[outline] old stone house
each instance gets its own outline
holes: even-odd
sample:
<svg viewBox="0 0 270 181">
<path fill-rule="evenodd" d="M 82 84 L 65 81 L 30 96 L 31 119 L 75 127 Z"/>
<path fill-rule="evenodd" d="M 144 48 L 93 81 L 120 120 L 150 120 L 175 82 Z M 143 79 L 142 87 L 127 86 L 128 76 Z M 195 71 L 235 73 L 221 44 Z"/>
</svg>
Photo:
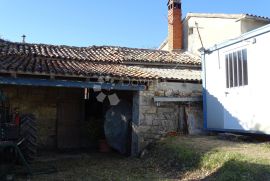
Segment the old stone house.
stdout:
<svg viewBox="0 0 270 181">
<path fill-rule="evenodd" d="M 197 107 L 201 108 L 199 104 L 187 104 L 201 94 L 200 61 L 191 55 L 181 52 L 170 52 L 157 50 L 122 48 L 124 47 L 75 47 L 20 43 L 16 43 L 0 40 L 0 80 L 1 88 L 7 95 L 13 108 L 18 107 L 21 113 L 33 113 L 36 117 L 38 122 L 39 146 L 44 148 L 60 148 L 60 149 L 81 147 L 87 139 L 83 137 L 83 132 L 87 115 L 92 113 L 102 118 L 111 105 L 104 107 L 99 105 L 95 98 L 99 96 L 92 90 L 99 85 L 102 92 L 106 91 L 105 95 L 117 94 L 120 100 L 128 102 L 132 113 L 132 142 L 132 154 L 136 155 L 150 142 L 161 137 L 169 132 L 181 129 L 181 106 L 188 106 L 187 112 L 192 112 L 190 120 L 198 116 Z M 114 82 L 98 82 L 99 77 L 109 77 Z M 84 100 L 86 88 L 90 93 L 90 99 Z M 170 99 L 165 102 L 161 99 L 166 96 Z M 173 97 L 179 98 L 178 102 L 174 102 Z"/>
<path fill-rule="evenodd" d="M 102 126 L 102 130 L 106 133 L 106 123 L 110 132 L 126 150 L 124 152 L 134 156 L 139 154 L 148 144 L 171 132 L 182 131 L 193 133 L 198 132 L 202 127 L 202 108 L 201 63 L 199 59 L 191 54 L 183 51 L 181 43 L 177 43 L 182 37 L 169 25 L 169 34 L 172 51 L 106 46 L 77 47 L 40 44 L 20 43 L 0 40 L 0 88 L 7 96 L 12 108 L 18 108 L 21 113 L 29 113 L 34 114 L 37 120 L 38 132 L 38 144 L 41 149 L 67 149 L 87 147 L 91 146 L 91 142 L 95 142 L 91 136 L 95 134 L 95 139 L 100 139 L 97 135 L 97 127 Z M 170 17 L 176 22 L 177 28 L 181 28 L 182 22 L 178 17 L 181 10 L 181 4 L 176 1 L 169 1 L 168 5 Z M 109 123 L 108 120 L 116 120 Z M 118 121 L 123 121 L 124 125 Z"/>
</svg>

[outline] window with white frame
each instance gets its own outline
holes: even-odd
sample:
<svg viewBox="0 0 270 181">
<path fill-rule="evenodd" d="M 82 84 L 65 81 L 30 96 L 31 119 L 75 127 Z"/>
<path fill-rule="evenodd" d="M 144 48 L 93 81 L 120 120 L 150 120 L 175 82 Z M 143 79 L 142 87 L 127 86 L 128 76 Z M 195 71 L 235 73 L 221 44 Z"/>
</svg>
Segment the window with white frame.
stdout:
<svg viewBox="0 0 270 181">
<path fill-rule="evenodd" d="M 236 51 L 225 55 L 226 77 L 226 87 L 228 88 L 239 87 L 248 85 L 248 72 L 247 53 L 247 49 L 241 49 L 243 50 Z"/>
</svg>

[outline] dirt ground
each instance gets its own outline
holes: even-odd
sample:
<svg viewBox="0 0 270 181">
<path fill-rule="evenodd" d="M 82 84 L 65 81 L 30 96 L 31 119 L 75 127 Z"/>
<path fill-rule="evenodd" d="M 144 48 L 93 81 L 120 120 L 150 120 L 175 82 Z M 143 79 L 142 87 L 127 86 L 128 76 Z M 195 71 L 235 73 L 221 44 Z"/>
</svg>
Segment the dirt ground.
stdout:
<svg viewBox="0 0 270 181">
<path fill-rule="evenodd" d="M 253 178 L 261 177 L 258 180 L 270 179 L 270 142 L 245 141 L 220 139 L 220 137 L 214 136 L 178 136 L 180 137 L 167 138 L 151 147 L 145 157 L 141 158 L 130 158 L 114 153 L 110 153 L 106 154 L 85 152 L 64 154 L 56 153 L 42 154 L 31 166 L 36 170 L 48 171 L 54 167 L 58 172 L 47 174 L 35 175 L 27 178 L 29 180 L 38 181 L 45 181 L 52 180 L 59 181 L 84 180 L 88 181 L 95 180 L 170 180 L 253 180 Z M 17 176 L 16 180 L 28 180 L 24 176 Z"/>
<path fill-rule="evenodd" d="M 41 157 L 31 165 L 34 171 L 38 172 L 42 171 L 46 172 L 56 169 L 57 172 L 53 173 L 36 175 L 29 177 L 28 176 L 28 180 L 35 181 L 46 181 L 50 180 L 61 181 L 67 181 L 84 180 L 88 181 L 107 180 L 157 180 L 163 177 L 158 171 L 148 165 L 144 165 L 144 163 L 141 159 L 137 158 L 130 158 L 120 155 L 117 153 L 85 153 L 61 154 L 53 154 L 45 155 Z M 19 180 L 27 180 L 27 177 L 23 176 L 18 176 Z"/>
</svg>

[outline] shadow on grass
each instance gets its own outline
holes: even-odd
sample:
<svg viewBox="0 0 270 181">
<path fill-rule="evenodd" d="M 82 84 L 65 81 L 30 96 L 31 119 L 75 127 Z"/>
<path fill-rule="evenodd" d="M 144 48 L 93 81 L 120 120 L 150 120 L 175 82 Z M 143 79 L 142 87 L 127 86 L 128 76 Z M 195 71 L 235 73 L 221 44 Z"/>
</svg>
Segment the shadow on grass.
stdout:
<svg viewBox="0 0 270 181">
<path fill-rule="evenodd" d="M 150 165 L 153 165 L 157 168 L 162 172 L 163 172 L 166 178 L 179 179 L 185 179 L 185 173 L 196 171 L 199 172 L 206 171 L 213 174 L 205 178 L 204 173 L 198 173 L 196 180 L 200 178 L 204 180 L 264 180 L 270 180 L 270 164 L 268 161 L 251 158 L 241 154 L 233 152 L 219 150 L 215 144 L 208 144 L 208 146 L 203 148 L 196 142 L 192 143 L 192 139 L 189 138 L 185 141 L 179 143 L 176 139 L 180 138 L 169 138 L 164 141 L 158 143 L 150 148 L 149 157 L 147 157 L 145 161 Z M 201 144 L 204 145 L 203 141 Z M 187 139 L 183 137 L 182 139 Z"/>
<path fill-rule="evenodd" d="M 226 181 L 234 181 L 232 180 L 239 181 L 254 181 L 252 180 L 261 181 L 265 181 L 270 180 L 270 166 L 266 165 L 251 163 L 243 161 L 233 160 L 229 160 L 220 168 L 215 172 L 211 175 L 202 180 L 209 181 L 215 180 Z"/>
</svg>

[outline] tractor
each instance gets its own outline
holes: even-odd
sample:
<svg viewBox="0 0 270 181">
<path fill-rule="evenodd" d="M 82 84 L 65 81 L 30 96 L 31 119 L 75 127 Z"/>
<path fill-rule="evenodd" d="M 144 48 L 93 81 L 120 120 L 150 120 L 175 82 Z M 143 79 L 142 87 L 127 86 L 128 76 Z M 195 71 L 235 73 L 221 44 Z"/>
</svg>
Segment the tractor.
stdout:
<svg viewBox="0 0 270 181">
<path fill-rule="evenodd" d="M 35 117 L 31 114 L 20 114 L 18 108 L 12 108 L 7 97 L 1 89 L 0 91 L 0 161 L 3 165 L 6 162 L 10 163 L 12 158 L 13 162 L 15 159 L 19 160 L 18 155 L 15 150 L 9 147 L 5 147 L 6 144 L 15 145 L 20 151 L 21 155 L 25 161 L 29 162 L 33 160 L 37 150 L 37 133 L 36 122 Z"/>
</svg>

